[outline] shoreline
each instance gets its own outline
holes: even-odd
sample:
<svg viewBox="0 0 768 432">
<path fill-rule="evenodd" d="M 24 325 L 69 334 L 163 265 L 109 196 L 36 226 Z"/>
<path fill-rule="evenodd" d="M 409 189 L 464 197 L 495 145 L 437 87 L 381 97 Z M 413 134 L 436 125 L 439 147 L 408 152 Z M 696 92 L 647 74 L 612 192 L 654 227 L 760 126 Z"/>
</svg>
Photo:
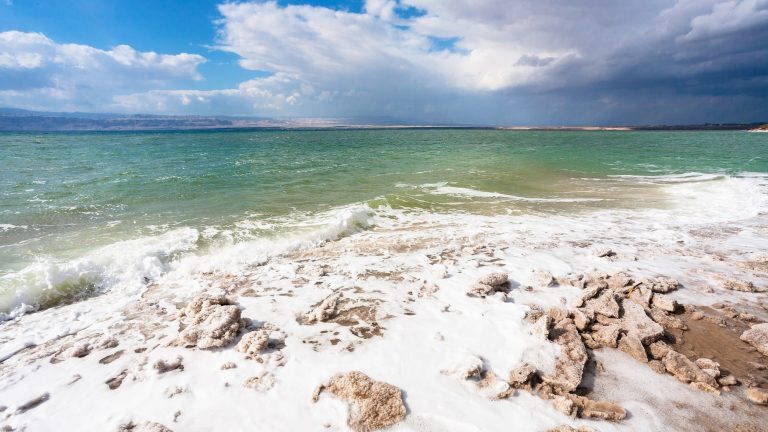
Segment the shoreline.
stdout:
<svg viewBox="0 0 768 432">
<path fill-rule="evenodd" d="M 768 236 L 768 214 L 699 226 L 669 223 L 656 235 L 653 215 L 646 221 L 599 220 L 585 231 L 572 231 L 577 222 L 565 217 L 516 220 L 477 216 L 475 226 L 466 226 L 459 217 L 435 215 L 414 223 L 375 226 L 370 230 L 291 251 L 245 267 L 235 273 L 201 272 L 191 281 L 166 278 L 148 286 L 138 297 L 123 299 L 113 291 L 70 305 L 37 312 L 0 325 L 0 341 L 23 344 L 0 364 L 2 421 L 14 428 L 44 429 L 63 424 L 74 428 L 77 417 L 90 419 L 78 426 L 106 430 L 139 430 L 151 421 L 175 431 L 199 427 L 236 430 L 249 426 L 273 430 L 347 430 L 349 402 L 328 390 L 311 403 L 312 393 L 336 374 L 358 370 L 373 380 L 401 388 L 407 413 L 390 430 L 505 430 L 510 423 L 535 432 L 567 425 L 595 430 L 685 430 L 693 424 L 705 431 L 764 424 L 768 411 L 744 398 L 748 385 L 768 387 L 768 376 L 763 369 L 754 377 L 736 376 L 742 386 L 718 385 L 719 396 L 680 382 L 669 373 L 660 374 L 616 347 L 585 348 L 587 356 L 577 393 L 553 393 L 560 398 L 573 394 L 618 406 L 629 414 L 622 420 L 577 419 L 565 414 L 562 400 L 541 398 L 539 389 L 511 383 L 506 377 L 523 363 L 533 364 L 543 377 L 551 375 L 564 351 L 548 324 L 550 338 L 537 335 L 531 312 L 566 310 L 576 314 L 575 301 L 586 292 L 572 278 L 581 273 L 592 279 L 624 272 L 638 282 L 671 276 L 683 286 L 663 295 L 677 304 L 664 327 L 684 342 L 671 345 L 687 356 L 706 354 L 725 369 L 733 354 L 750 346 L 737 339 L 720 354 L 687 345 L 679 320 L 695 335 L 699 327 L 726 320 L 726 330 L 768 321 L 768 257 L 761 252 Z M 229 342 L 190 343 L 189 303 L 201 293 L 226 298 L 246 322 L 236 325 Z M 502 270 L 510 279 L 503 292 L 479 297 L 466 295 L 476 280 Z M 291 412 L 307 413 L 298 419 Z M 203 415 L 215 407 L 216 415 Z"/>
</svg>

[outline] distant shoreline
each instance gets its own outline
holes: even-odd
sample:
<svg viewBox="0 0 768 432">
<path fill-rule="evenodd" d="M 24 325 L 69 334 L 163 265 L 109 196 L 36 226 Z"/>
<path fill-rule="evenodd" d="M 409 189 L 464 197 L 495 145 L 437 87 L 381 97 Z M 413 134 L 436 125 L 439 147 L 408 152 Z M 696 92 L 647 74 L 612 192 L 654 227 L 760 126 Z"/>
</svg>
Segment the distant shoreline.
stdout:
<svg viewBox="0 0 768 432">
<path fill-rule="evenodd" d="M 601 126 L 595 125 L 573 126 L 530 126 L 435 124 L 413 124 L 396 119 L 382 118 L 309 118 L 279 119 L 248 117 L 210 116 L 191 116 L 129 115 L 113 114 L 40 112 L 0 108 L 0 132 L 88 132 L 177 131 L 272 130 L 362 130 L 385 129 L 401 130 L 414 129 L 464 129 L 518 131 L 717 131 L 759 131 L 767 128 L 763 122 L 749 123 L 713 123 L 689 125 L 623 125 Z"/>
</svg>

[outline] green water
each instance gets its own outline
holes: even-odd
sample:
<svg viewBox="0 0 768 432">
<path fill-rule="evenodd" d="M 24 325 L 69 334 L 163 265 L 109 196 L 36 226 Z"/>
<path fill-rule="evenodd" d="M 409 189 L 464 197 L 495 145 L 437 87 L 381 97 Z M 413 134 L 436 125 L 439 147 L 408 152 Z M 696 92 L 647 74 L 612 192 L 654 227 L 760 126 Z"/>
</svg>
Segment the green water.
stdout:
<svg viewBox="0 0 768 432">
<path fill-rule="evenodd" d="M 652 205 L 654 188 L 642 182 L 610 181 L 616 175 L 663 175 L 692 172 L 734 174 L 745 172 L 768 172 L 768 135 L 739 132 L 546 132 L 479 130 L 349 130 L 341 131 L 237 131 L 213 132 L 0 134 L 0 277 L 9 277 L 40 259 L 67 260 L 120 240 L 156 235 L 178 227 L 230 229 L 233 240 L 271 234 L 290 225 L 276 223 L 288 217 L 295 220 L 355 203 L 439 212 L 500 213 L 558 212 Z M 456 193 L 456 188 L 478 191 L 479 195 Z"/>
</svg>

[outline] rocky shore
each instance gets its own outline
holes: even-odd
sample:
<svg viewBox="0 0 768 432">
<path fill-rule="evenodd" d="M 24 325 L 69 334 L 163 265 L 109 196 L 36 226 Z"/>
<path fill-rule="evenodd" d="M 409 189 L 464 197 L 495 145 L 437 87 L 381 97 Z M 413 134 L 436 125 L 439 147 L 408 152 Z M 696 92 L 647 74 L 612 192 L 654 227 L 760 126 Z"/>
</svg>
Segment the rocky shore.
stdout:
<svg viewBox="0 0 768 432">
<path fill-rule="evenodd" d="M 449 219 L 428 220 L 418 225 L 383 227 L 316 246 L 295 250 L 238 271 L 197 273 L 193 290 L 187 281 L 150 281 L 141 296 L 121 304 L 112 293 L 22 317 L 0 326 L 0 422 L 4 431 L 69 430 L 170 431 L 203 430 L 315 430 L 392 431 L 475 430 L 586 431 L 655 430 L 762 431 L 768 423 L 768 254 L 768 214 L 745 221 L 660 230 L 623 231 L 621 224 L 580 229 L 543 220 L 540 225 L 501 225 L 488 218 L 471 227 Z"/>
</svg>

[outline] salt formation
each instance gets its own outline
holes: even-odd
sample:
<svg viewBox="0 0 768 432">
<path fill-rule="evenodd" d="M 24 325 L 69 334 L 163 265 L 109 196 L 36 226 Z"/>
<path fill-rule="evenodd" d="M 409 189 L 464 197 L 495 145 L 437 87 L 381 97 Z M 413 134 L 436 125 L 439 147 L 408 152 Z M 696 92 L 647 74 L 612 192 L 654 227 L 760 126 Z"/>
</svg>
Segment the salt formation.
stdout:
<svg viewBox="0 0 768 432">
<path fill-rule="evenodd" d="M 695 362 L 674 350 L 662 340 L 666 328 L 685 329 L 685 323 L 670 314 L 679 310 L 681 305 L 664 294 L 679 288 L 679 283 L 673 279 L 661 278 L 636 282 L 623 272 L 613 275 L 602 275 L 598 274 L 570 276 L 562 281 L 583 289 L 582 295 L 575 302 L 576 310 L 571 311 L 582 339 L 588 348 L 595 349 L 604 347 L 619 348 L 641 363 L 646 363 L 658 373 L 667 373 L 699 390 L 719 395 L 720 385 L 735 385 L 735 377 L 722 375 L 718 363 L 706 358 L 699 358 Z M 741 339 L 759 345 L 761 341 L 768 342 L 768 335 L 755 328 L 763 325 L 768 331 L 768 324 L 760 324 L 745 332 Z M 557 363 L 568 366 L 567 370 L 560 366 L 561 376 L 573 379 L 564 381 L 569 384 L 575 381 L 578 370 L 576 362 Z M 611 418 L 617 416 L 605 414 Z M 573 352 L 567 349 L 566 353 Z"/>
<path fill-rule="evenodd" d="M 508 284 L 508 274 L 505 272 L 494 272 L 481 277 L 472 284 L 467 292 L 467 295 L 481 297 L 485 297 L 491 295 L 496 292 L 505 292 Z"/>
<path fill-rule="evenodd" d="M 225 296 L 215 296 L 207 294 L 203 294 L 194 298 L 180 313 L 180 317 L 186 326 L 181 332 L 179 338 L 182 344 L 187 347 L 196 347 L 204 349 L 224 347 L 232 342 L 241 328 L 245 326 L 245 322 L 241 318 L 241 312 L 239 307 L 233 304 Z"/>
<path fill-rule="evenodd" d="M 760 405 L 768 405 L 768 390 L 767 390 L 754 387 L 747 389 L 746 394 L 747 398 L 753 402 Z"/>
<path fill-rule="evenodd" d="M 235 347 L 235 351 L 246 353 L 246 358 L 251 359 L 255 359 L 259 358 L 259 353 L 263 350 L 267 348 L 269 340 L 269 331 L 265 329 L 261 329 L 247 333 L 244 335 Z"/>
<path fill-rule="evenodd" d="M 751 344 L 763 355 L 768 356 L 768 322 L 751 326 L 751 328 L 743 332 L 740 339 Z"/>
<path fill-rule="evenodd" d="M 260 392 L 264 392 L 270 390 L 274 385 L 276 381 L 275 376 L 271 373 L 264 371 L 258 375 L 247 378 L 243 385 L 246 388 L 253 389 Z"/>
<path fill-rule="evenodd" d="M 367 432 L 381 429 L 392 425 L 404 419 L 406 415 L 406 408 L 403 402 L 401 390 L 387 383 L 375 381 L 361 372 L 354 371 L 333 376 L 327 383 L 318 386 L 313 396 L 313 401 L 317 401 L 321 393 L 326 391 L 351 404 L 348 420 L 348 425 L 356 432 Z"/>
<path fill-rule="evenodd" d="M 466 354 L 457 356 L 450 360 L 440 372 L 444 375 L 450 376 L 462 381 L 466 381 L 481 395 L 491 400 L 496 400 L 508 398 L 514 393 L 514 388 L 506 381 L 498 377 L 491 371 L 485 370 L 485 363 L 481 357 L 470 354 Z"/>
<path fill-rule="evenodd" d="M 336 315 L 338 302 L 341 298 L 341 293 L 333 293 L 327 297 L 321 302 L 313 307 L 309 312 L 300 316 L 297 320 L 302 324 L 313 324 L 319 322 L 323 322 L 331 319 Z"/>
<path fill-rule="evenodd" d="M 158 360 L 153 364 L 153 368 L 158 371 L 159 374 L 161 374 L 175 370 L 184 370 L 183 362 L 183 358 L 181 356 L 177 356 L 174 360 L 168 361 L 162 359 Z"/>
</svg>

